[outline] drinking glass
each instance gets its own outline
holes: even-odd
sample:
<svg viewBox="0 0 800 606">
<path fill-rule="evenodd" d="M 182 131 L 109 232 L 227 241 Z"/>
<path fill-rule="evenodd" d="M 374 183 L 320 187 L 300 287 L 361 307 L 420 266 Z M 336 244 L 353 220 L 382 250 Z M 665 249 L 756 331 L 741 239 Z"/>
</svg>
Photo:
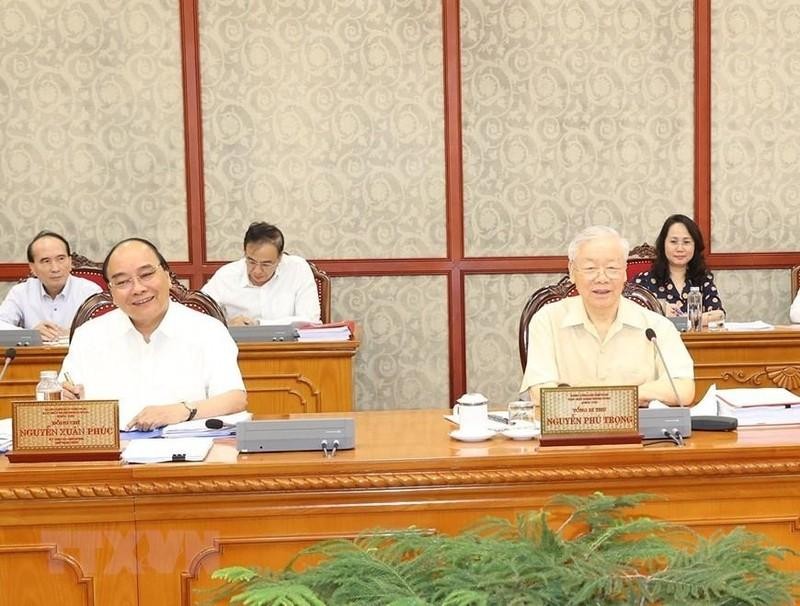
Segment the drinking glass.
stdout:
<svg viewBox="0 0 800 606">
<path fill-rule="evenodd" d="M 515 401 L 508 404 L 508 416 L 510 425 L 518 427 L 534 425 L 538 424 L 538 411 L 536 405 L 531 401 Z"/>
</svg>

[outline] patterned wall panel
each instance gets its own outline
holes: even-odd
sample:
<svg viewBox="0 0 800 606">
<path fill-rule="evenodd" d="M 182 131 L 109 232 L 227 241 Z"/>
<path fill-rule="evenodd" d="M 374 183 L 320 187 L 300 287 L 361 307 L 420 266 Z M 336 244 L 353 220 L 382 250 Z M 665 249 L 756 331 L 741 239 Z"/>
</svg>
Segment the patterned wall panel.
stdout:
<svg viewBox="0 0 800 606">
<path fill-rule="evenodd" d="M 518 350 L 518 324 L 521 312 L 530 295 L 539 288 L 556 282 L 565 274 L 498 275 L 471 275 L 466 277 L 465 288 L 467 359 L 467 386 L 469 391 L 477 391 L 487 396 L 493 404 L 502 406 L 517 398 L 522 376 Z"/>
<path fill-rule="evenodd" d="M 777 325 L 790 324 L 788 312 L 792 301 L 790 291 L 790 278 L 788 269 L 776 269 L 774 270 L 723 270 L 715 271 L 715 281 L 721 295 L 727 318 L 732 321 L 745 321 L 760 320 Z"/>
<path fill-rule="evenodd" d="M 251 220 L 270 220 L 291 233 L 295 252 L 310 258 L 439 257 L 445 254 L 443 95 L 441 2 L 434 0 L 380 2 L 313 0 L 300 3 L 200 1 L 201 59 L 207 240 L 209 259 L 231 259 L 240 253 L 242 233 Z"/>
<path fill-rule="evenodd" d="M 43 227 L 59 231 L 72 241 L 74 249 L 90 257 L 102 258 L 112 243 L 128 235 L 143 235 L 156 241 L 168 260 L 187 260 L 183 117 L 179 15 L 173 0 L 4 0 L 0 14 L 0 117 L 0 261 L 22 261 L 28 238 Z"/>
<path fill-rule="evenodd" d="M 462 0 L 461 13 L 465 233 L 467 256 L 562 254 L 573 234 L 589 224 L 602 223 L 617 227 L 633 241 L 653 240 L 665 217 L 677 211 L 691 214 L 693 201 L 693 1 L 634 0 L 629 2 L 576 2 L 572 0 L 513 0 L 488 3 L 480 0 Z"/>
<path fill-rule="evenodd" d="M 712 1 L 712 191 L 712 251 L 718 252 L 798 251 L 797 235 L 800 231 L 800 76 L 800 5 L 796 2 L 775 2 L 771 0 Z"/>
<path fill-rule="evenodd" d="M 332 314 L 334 318 L 353 318 L 361 328 L 362 343 L 356 358 L 355 376 L 357 409 L 446 408 L 449 404 L 449 369 L 446 294 L 446 278 L 442 276 L 379 277 L 334 278 L 332 286 L 333 299 Z"/>
</svg>

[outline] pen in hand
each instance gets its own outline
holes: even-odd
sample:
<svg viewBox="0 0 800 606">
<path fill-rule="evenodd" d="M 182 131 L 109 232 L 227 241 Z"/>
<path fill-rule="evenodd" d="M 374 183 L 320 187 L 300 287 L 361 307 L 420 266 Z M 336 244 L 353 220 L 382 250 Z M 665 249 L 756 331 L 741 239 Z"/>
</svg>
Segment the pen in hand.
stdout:
<svg viewBox="0 0 800 606">
<path fill-rule="evenodd" d="M 67 397 L 64 399 L 83 399 L 83 390 L 82 386 L 76 384 L 67 371 L 63 375 L 64 380 L 62 384 L 62 398 Z"/>
</svg>

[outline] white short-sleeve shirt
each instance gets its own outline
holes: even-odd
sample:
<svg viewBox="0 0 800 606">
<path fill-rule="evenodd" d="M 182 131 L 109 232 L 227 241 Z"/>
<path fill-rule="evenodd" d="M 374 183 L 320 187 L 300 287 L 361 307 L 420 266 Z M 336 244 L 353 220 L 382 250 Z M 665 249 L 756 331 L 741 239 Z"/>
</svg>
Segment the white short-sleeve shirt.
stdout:
<svg viewBox="0 0 800 606">
<path fill-rule="evenodd" d="M 294 321 L 319 322 L 321 314 L 316 284 L 309 263 L 300 257 L 284 253 L 272 279 L 261 286 L 254 286 L 248 278 L 244 258 L 222 266 L 202 288 L 201 290 L 212 297 L 224 310 L 227 318 L 243 315 L 261 322 L 280 321 L 290 322 Z"/>
<path fill-rule="evenodd" d="M 61 379 L 66 371 L 74 383 L 84 385 L 86 399 L 119 399 L 120 426 L 124 427 L 143 407 L 201 400 L 232 390 L 245 390 L 237 360 L 238 348 L 224 325 L 219 320 L 171 301 L 167 313 L 147 343 L 128 318 L 119 308 L 89 321 L 76 330 L 61 369 Z"/>
</svg>

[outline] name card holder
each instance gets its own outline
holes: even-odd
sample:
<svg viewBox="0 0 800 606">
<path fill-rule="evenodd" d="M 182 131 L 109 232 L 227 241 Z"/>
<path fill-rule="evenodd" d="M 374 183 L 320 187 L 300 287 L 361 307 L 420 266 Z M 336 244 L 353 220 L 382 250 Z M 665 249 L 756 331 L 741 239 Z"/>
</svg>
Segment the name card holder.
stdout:
<svg viewBox="0 0 800 606">
<path fill-rule="evenodd" d="M 109 460 L 118 460 L 120 456 L 120 439 L 117 401 L 93 400 L 21 401 L 12 402 L 13 441 L 12 450 L 6 454 L 10 462 L 43 462 Z"/>
<path fill-rule="evenodd" d="M 626 444 L 641 443 L 638 425 L 638 388 L 634 386 L 591 386 L 589 387 L 573 387 L 541 388 L 541 446 L 570 446 L 600 444 Z"/>
</svg>

